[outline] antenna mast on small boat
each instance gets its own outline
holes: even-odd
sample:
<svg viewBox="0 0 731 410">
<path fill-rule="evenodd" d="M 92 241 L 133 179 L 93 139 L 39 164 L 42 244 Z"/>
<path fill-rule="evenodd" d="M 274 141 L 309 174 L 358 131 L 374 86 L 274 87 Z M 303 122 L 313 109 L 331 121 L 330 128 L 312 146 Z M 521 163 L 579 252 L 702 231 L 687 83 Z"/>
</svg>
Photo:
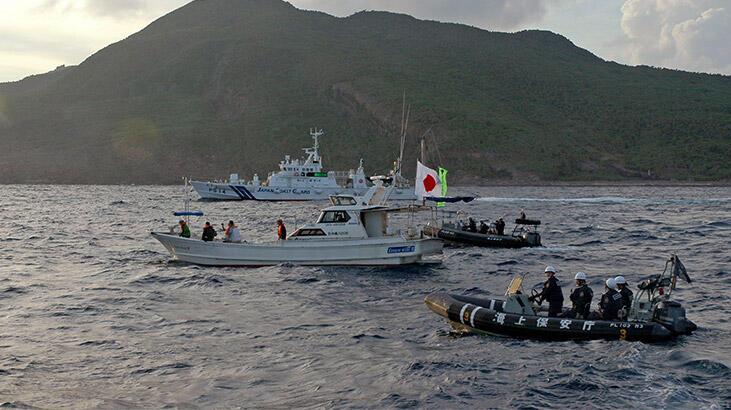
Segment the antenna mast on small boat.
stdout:
<svg viewBox="0 0 731 410">
<path fill-rule="evenodd" d="M 425 157 L 426 153 L 425 148 L 425 138 L 422 137 L 421 141 L 420 142 L 420 160 L 422 164 L 425 164 L 426 163 L 426 159 Z"/>
<path fill-rule="evenodd" d="M 401 131 L 400 140 L 400 149 L 397 166 L 396 167 L 396 175 L 400 176 L 402 168 L 403 161 L 403 157 L 405 149 L 406 136 L 408 129 L 408 125 L 410 114 L 410 106 L 411 105 L 407 106 L 406 101 L 406 95 L 405 90 L 403 94 L 402 111 Z"/>
</svg>

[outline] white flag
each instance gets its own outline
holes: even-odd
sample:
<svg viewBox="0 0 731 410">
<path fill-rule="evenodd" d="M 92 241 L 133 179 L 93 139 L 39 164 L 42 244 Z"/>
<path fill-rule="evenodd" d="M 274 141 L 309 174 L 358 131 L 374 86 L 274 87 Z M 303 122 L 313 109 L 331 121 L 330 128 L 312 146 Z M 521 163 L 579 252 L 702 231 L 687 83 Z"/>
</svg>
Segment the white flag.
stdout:
<svg viewBox="0 0 731 410">
<path fill-rule="evenodd" d="M 424 166 L 421 162 L 417 160 L 417 167 L 415 187 L 415 193 L 418 199 L 422 200 L 425 197 L 441 197 L 442 193 L 440 180 L 437 171 Z"/>
</svg>

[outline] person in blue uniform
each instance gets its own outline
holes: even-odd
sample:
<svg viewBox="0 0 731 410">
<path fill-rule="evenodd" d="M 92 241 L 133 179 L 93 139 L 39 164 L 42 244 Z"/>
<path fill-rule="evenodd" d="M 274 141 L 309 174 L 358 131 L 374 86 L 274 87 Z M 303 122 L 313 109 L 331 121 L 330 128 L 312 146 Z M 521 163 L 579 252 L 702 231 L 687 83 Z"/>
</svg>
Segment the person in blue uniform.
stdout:
<svg viewBox="0 0 731 410">
<path fill-rule="evenodd" d="M 605 286 L 605 292 L 602 296 L 599 305 L 599 310 L 591 314 L 591 319 L 611 320 L 617 320 L 619 312 L 622 307 L 622 297 L 620 293 L 615 290 L 616 284 L 614 278 L 606 279 Z"/>
<path fill-rule="evenodd" d="M 593 296 L 593 291 L 587 284 L 587 275 L 583 272 L 578 272 L 575 276 L 576 286 L 570 295 L 570 299 L 572 303 L 572 309 L 562 316 L 567 317 L 581 319 L 587 319 L 590 314 L 590 307 Z"/>
<path fill-rule="evenodd" d="M 561 287 L 560 287 L 559 282 L 555 275 L 557 271 L 553 266 L 547 266 L 544 271 L 546 275 L 547 279 L 544 283 L 542 291 L 536 295 L 529 297 L 529 300 L 536 301 L 540 306 L 544 300 L 548 300 L 549 305 L 548 317 L 558 317 L 561 313 L 564 299 Z"/>
<path fill-rule="evenodd" d="M 618 276 L 614 278 L 617 290 L 622 296 L 622 307 L 620 313 L 620 318 L 626 318 L 630 311 L 633 299 L 633 293 L 627 285 L 626 279 L 622 276 Z"/>
</svg>

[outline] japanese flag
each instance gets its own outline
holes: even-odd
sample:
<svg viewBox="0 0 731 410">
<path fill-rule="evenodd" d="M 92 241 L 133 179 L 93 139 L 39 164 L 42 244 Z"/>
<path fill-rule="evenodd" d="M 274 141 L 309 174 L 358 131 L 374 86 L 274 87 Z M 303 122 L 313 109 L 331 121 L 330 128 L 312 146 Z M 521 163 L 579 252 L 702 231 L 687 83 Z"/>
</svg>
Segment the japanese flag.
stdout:
<svg viewBox="0 0 731 410">
<path fill-rule="evenodd" d="M 415 193 L 418 199 L 422 200 L 425 197 L 440 197 L 442 194 L 442 190 L 439 175 L 436 171 L 425 166 L 417 160 L 417 167 L 415 187 Z"/>
</svg>

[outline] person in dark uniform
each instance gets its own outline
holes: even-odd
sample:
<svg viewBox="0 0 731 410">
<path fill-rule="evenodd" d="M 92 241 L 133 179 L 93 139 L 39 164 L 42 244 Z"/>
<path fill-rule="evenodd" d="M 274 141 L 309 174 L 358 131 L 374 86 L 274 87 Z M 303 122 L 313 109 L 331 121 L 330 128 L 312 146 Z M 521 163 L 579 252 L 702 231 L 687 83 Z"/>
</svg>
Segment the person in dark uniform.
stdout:
<svg viewBox="0 0 731 410">
<path fill-rule="evenodd" d="M 593 290 L 588 286 L 586 281 L 587 277 L 586 273 L 582 272 L 579 272 L 575 275 L 576 285 L 570 296 L 570 300 L 572 301 L 572 309 L 564 315 L 565 317 L 581 319 L 587 319 L 590 314 L 590 309 L 591 301 L 593 297 Z"/>
<path fill-rule="evenodd" d="M 555 277 L 556 269 L 552 266 L 547 266 L 544 271 L 548 279 L 544 283 L 542 291 L 537 295 L 529 297 L 529 300 L 534 301 L 541 305 L 544 300 L 547 300 L 549 304 L 549 308 L 548 317 L 558 317 L 561 313 L 564 299 L 562 291 L 557 278 Z"/>
<path fill-rule="evenodd" d="M 519 219 L 523 220 L 527 220 L 526 215 L 523 209 L 521 209 L 520 213 L 520 217 Z"/>
<path fill-rule="evenodd" d="M 209 241 L 213 241 L 217 234 L 216 230 L 211 226 L 210 222 L 206 222 L 203 229 L 202 240 L 207 242 Z"/>
<path fill-rule="evenodd" d="M 504 218 L 500 218 L 495 222 L 496 230 L 498 235 L 504 235 L 505 223 L 503 219 Z"/>
<path fill-rule="evenodd" d="M 489 229 L 487 224 L 483 221 L 482 220 L 480 224 L 480 228 L 479 232 L 484 235 L 488 233 L 488 229 Z"/>
<path fill-rule="evenodd" d="M 477 232 L 477 228 L 476 221 L 471 217 L 469 217 L 468 222 L 468 230 L 471 232 L 475 233 Z"/>
<path fill-rule="evenodd" d="M 592 312 L 590 319 L 613 320 L 617 320 L 619 311 L 622 307 L 622 297 L 620 293 L 615 290 L 616 285 L 614 279 L 610 278 L 605 283 L 605 292 L 602 296 L 599 305 L 599 310 L 596 312 Z"/>
<path fill-rule="evenodd" d="M 621 294 L 622 298 L 622 310 L 620 316 L 622 318 L 626 318 L 630 311 L 633 299 L 633 293 L 627 285 L 626 279 L 622 276 L 618 276 L 614 278 L 617 287 L 617 291 Z"/>
</svg>

